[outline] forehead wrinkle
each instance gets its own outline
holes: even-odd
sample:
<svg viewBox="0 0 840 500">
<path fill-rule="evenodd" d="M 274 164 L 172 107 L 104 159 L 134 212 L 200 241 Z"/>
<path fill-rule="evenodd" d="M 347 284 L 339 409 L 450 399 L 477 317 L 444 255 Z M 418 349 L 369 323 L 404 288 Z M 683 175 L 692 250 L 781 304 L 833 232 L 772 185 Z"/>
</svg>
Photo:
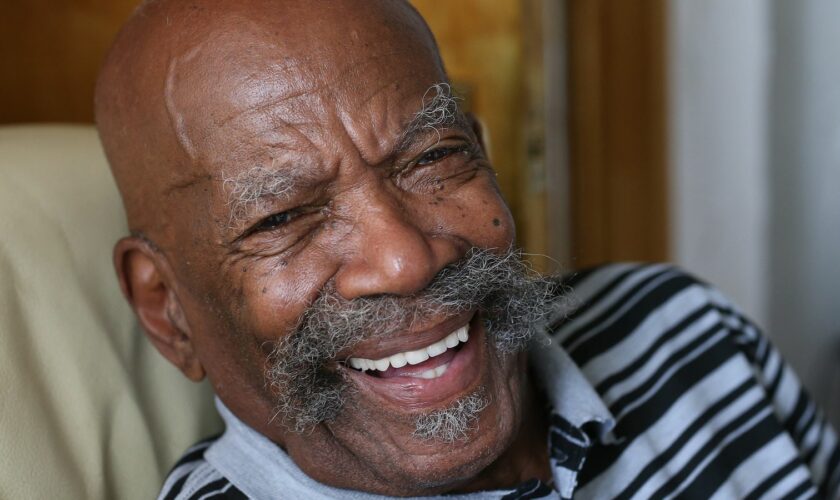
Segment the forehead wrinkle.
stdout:
<svg viewBox="0 0 840 500">
<path fill-rule="evenodd" d="M 335 77 L 331 79 L 331 83 L 343 83 L 345 87 L 358 91 L 356 86 L 361 77 L 369 73 L 369 68 L 375 68 L 383 65 L 382 60 L 391 58 L 398 59 L 406 57 L 412 58 L 413 54 L 410 50 L 404 49 L 394 49 L 386 52 L 372 54 L 368 54 L 360 60 L 349 62 L 343 66 L 337 73 Z M 360 103 L 365 104 L 378 94 L 380 90 L 392 84 L 393 80 L 383 79 L 384 84 L 376 88 Z"/>
<path fill-rule="evenodd" d="M 244 109 L 236 112 L 216 122 L 217 126 L 222 127 L 231 121 L 247 118 L 252 115 L 264 114 L 290 100 L 311 96 L 320 102 L 324 100 L 322 93 L 334 98 L 339 87 L 353 87 L 357 81 L 359 75 L 364 73 L 364 68 L 377 64 L 379 60 L 385 58 L 406 53 L 403 49 L 367 56 L 363 62 L 350 62 L 346 64 L 333 74 L 329 75 L 322 71 L 303 71 L 318 61 L 310 56 L 295 59 L 294 63 L 285 64 L 282 68 L 287 73 L 294 69 L 300 71 L 300 75 L 288 75 L 282 79 L 285 84 L 292 82 L 298 84 L 302 82 L 310 82 L 308 86 L 290 92 L 265 99 L 255 100 Z M 387 83 L 372 92 L 361 104 L 364 104 L 375 97 L 376 93 L 391 83 Z M 252 75 L 242 88 L 249 88 L 251 83 L 262 78 Z M 277 80 L 281 79 L 271 71 L 271 80 Z"/>
<path fill-rule="evenodd" d="M 221 151 L 231 152 L 233 144 L 223 144 L 230 135 L 230 128 L 243 129 L 253 137 L 252 128 L 260 122 L 260 117 L 279 107 L 287 107 L 286 114 L 294 114 L 299 102 L 308 95 L 316 95 L 329 85 L 322 76 L 307 69 L 312 66 L 311 56 L 287 56 L 275 53 L 281 50 L 264 42 L 251 54 L 236 58 L 233 67 L 229 57 L 229 53 L 218 39 L 198 43 L 181 54 L 170 58 L 165 76 L 164 101 L 166 113 L 178 144 L 192 162 L 203 162 L 218 146 Z M 222 34 L 222 42 L 229 36 Z"/>
<path fill-rule="evenodd" d="M 395 127 L 391 116 L 393 107 L 389 94 L 385 91 L 393 87 L 393 82 L 387 81 L 369 90 L 368 94 L 352 109 L 344 109 L 340 107 L 336 110 L 344 135 L 365 162 L 372 165 L 380 162 L 382 151 L 387 152 L 388 144 L 395 135 L 399 135 L 399 122 Z M 391 132 L 397 127 L 397 133 Z"/>
<path fill-rule="evenodd" d="M 252 104 L 248 105 L 245 109 L 239 110 L 220 120 L 215 123 L 217 127 L 222 128 L 230 122 L 248 118 L 254 115 L 264 114 L 271 111 L 274 108 L 283 104 L 287 101 L 304 97 L 320 92 L 329 86 L 329 82 L 319 79 L 318 83 L 306 88 L 298 89 L 289 93 L 282 93 L 279 95 L 275 95 Z"/>
<path fill-rule="evenodd" d="M 311 135 L 318 136 L 318 129 L 322 126 L 319 109 L 323 107 L 323 98 L 318 93 L 306 92 L 299 92 L 294 94 L 276 98 L 231 114 L 215 124 L 212 131 L 207 133 L 204 142 L 209 148 L 223 152 L 224 156 L 236 163 L 242 163 L 241 156 L 255 156 L 255 151 L 270 149 L 304 153 L 320 149 Z M 299 99 L 307 95 L 311 96 L 304 102 Z M 287 101 L 297 99 L 292 103 Z"/>
</svg>

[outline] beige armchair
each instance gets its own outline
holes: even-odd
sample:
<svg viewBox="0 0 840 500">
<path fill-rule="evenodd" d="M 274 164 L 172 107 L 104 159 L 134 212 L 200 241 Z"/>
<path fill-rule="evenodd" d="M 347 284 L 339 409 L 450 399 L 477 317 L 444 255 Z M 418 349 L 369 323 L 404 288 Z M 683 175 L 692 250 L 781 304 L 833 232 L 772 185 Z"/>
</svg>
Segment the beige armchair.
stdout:
<svg viewBox="0 0 840 500">
<path fill-rule="evenodd" d="M 208 386 L 189 383 L 159 356 L 145 339 L 118 288 L 111 262 L 112 244 L 126 232 L 123 210 L 93 126 L 44 126 L 0 127 L 0 498 L 111 498 L 146 499 L 155 497 L 164 474 L 185 449 L 200 438 L 220 431 Z"/>
</svg>

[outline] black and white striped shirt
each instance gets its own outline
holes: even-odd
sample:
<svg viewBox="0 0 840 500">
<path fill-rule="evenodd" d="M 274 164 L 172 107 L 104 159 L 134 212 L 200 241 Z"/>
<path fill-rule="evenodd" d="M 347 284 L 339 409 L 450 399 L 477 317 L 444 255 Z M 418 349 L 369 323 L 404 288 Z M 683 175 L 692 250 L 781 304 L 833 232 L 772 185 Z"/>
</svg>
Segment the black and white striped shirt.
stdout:
<svg viewBox="0 0 840 500">
<path fill-rule="evenodd" d="M 537 344 L 530 354 L 531 364 L 553 406 L 550 421 L 549 451 L 555 480 L 550 486 L 535 479 L 512 489 L 445 498 L 557 498 L 596 499 L 696 498 L 729 499 L 840 498 L 840 448 L 836 434 L 801 386 L 792 371 L 754 325 L 716 290 L 671 266 L 618 264 L 579 273 L 566 280 L 576 296 L 571 311 L 566 306 L 550 323 L 548 330 L 553 345 Z M 279 448 L 241 422 L 219 403 L 227 428 L 225 435 L 197 444 L 176 465 L 165 482 L 160 498 L 347 498 L 372 499 L 378 496 L 327 487 L 306 477 Z"/>
</svg>

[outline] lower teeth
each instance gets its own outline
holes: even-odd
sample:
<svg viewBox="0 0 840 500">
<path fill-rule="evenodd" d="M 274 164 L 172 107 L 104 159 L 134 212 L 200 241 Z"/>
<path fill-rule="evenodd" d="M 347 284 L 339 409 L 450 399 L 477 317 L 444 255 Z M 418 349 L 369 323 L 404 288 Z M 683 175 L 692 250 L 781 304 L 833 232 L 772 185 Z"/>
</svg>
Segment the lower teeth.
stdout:
<svg viewBox="0 0 840 500">
<path fill-rule="evenodd" d="M 408 377 L 420 378 L 425 379 L 432 379 L 437 378 L 443 375 L 447 370 L 450 363 L 446 363 L 437 367 L 426 370 L 420 373 L 416 373 L 411 375 L 405 375 Z M 381 373 L 377 370 L 368 371 L 356 370 L 371 376 L 381 378 Z"/>
<path fill-rule="evenodd" d="M 450 363 L 446 363 L 436 368 L 425 371 L 419 374 L 419 378 L 430 379 L 438 378 L 443 375 L 448 368 L 449 364 Z"/>
</svg>

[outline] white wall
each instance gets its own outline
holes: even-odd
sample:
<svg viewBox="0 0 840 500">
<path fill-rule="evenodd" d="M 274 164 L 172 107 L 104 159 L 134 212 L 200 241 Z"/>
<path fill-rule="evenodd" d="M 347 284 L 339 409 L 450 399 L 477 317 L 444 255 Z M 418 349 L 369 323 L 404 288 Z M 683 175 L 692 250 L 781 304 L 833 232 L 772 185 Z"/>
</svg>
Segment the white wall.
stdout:
<svg viewBox="0 0 840 500">
<path fill-rule="evenodd" d="M 830 405 L 836 421 L 840 420 L 840 303 L 840 52 L 840 3 L 835 0 L 811 0 L 795 2 L 776 0 L 773 19 L 775 64 L 773 69 L 770 106 L 773 117 L 770 124 L 771 231 L 770 236 L 771 292 L 769 297 L 770 329 L 774 339 L 815 393 Z"/>
<path fill-rule="evenodd" d="M 670 47 L 673 243 L 675 261 L 719 286 L 765 328 L 812 392 L 840 424 L 840 53 L 840 3 L 835 0 L 671 0 Z"/>
<path fill-rule="evenodd" d="M 737 301 L 745 311 L 762 324 L 767 324 L 767 213 L 768 195 L 767 162 L 767 106 L 769 66 L 769 10 L 766 0 L 672 0 L 670 12 L 670 133 L 672 176 L 672 245 L 675 261 L 715 284 Z"/>
</svg>

